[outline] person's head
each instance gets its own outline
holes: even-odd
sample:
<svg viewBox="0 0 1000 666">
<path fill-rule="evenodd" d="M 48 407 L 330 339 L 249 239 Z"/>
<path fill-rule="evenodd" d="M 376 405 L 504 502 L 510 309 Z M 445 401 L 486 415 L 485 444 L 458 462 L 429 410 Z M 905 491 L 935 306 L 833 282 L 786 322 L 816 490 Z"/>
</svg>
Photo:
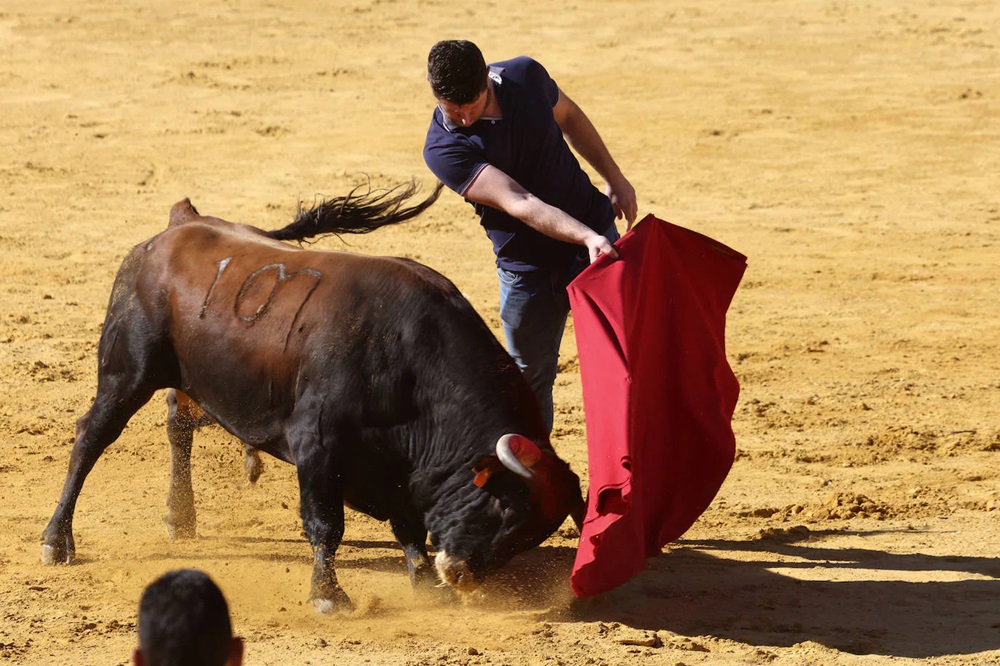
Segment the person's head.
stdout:
<svg viewBox="0 0 1000 666">
<path fill-rule="evenodd" d="M 228 607 L 221 591 L 207 575 L 197 570 L 183 569 L 169 572 L 154 581 L 145 589 L 140 600 L 138 625 L 139 645 L 133 652 L 133 663 L 137 666 L 237 666 L 242 663 L 243 645 L 241 639 L 233 637 Z"/>
<path fill-rule="evenodd" d="M 466 126 L 479 119 L 488 104 L 488 69 L 483 56 L 478 47 L 471 42 L 463 40 L 447 40 L 436 43 L 431 49 L 428 56 L 427 79 L 442 111 L 455 124 Z"/>
</svg>

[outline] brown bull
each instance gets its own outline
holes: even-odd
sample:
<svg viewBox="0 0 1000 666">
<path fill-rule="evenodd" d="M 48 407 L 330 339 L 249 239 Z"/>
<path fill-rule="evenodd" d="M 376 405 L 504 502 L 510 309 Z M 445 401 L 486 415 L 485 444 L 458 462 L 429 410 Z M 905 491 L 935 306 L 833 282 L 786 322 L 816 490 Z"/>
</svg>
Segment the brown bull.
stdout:
<svg viewBox="0 0 1000 666">
<path fill-rule="evenodd" d="M 469 303 L 447 279 L 427 267 L 405 259 L 301 249 L 277 240 L 365 231 L 413 217 L 432 203 L 438 191 L 419 205 L 403 208 L 413 186 L 401 193 L 343 197 L 306 212 L 285 229 L 270 232 L 198 214 L 186 199 L 172 208 L 169 229 L 132 249 L 117 273 L 98 350 L 98 390 L 92 408 L 77 422 L 77 436 L 60 502 L 43 536 L 43 562 L 70 562 L 75 555 L 71 520 L 84 480 L 103 451 L 117 438 L 131 416 L 160 388 L 180 390 L 244 444 L 297 466 L 303 527 L 315 553 L 311 597 L 321 611 L 350 603 L 336 580 L 333 561 L 344 531 L 344 503 L 389 523 L 403 548 L 413 584 L 436 583 L 425 545 L 428 533 L 437 550 L 437 576 L 459 590 L 471 589 L 517 553 L 541 543 L 572 512 L 579 519 L 583 509 L 578 478 L 553 451 L 534 396 L 516 366 Z M 189 478 L 190 430 L 197 425 L 197 411 L 182 397 L 172 403 L 173 479 L 170 498 L 171 524 L 182 533 L 193 533 L 194 517 Z"/>
</svg>

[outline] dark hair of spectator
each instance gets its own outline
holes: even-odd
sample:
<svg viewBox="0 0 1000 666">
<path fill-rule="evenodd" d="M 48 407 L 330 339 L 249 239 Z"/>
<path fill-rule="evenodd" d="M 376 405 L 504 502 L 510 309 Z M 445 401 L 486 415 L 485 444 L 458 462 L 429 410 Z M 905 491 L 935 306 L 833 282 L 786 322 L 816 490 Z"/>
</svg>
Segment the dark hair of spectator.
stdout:
<svg viewBox="0 0 1000 666">
<path fill-rule="evenodd" d="M 471 103 L 485 90 L 486 85 L 487 67 L 482 53 L 474 43 L 463 40 L 445 40 L 437 43 L 431 48 L 428 58 L 428 79 L 435 97 L 459 105 Z"/>
<path fill-rule="evenodd" d="M 145 666 L 223 666 L 228 659 L 233 639 L 228 607 L 222 592 L 206 574 L 197 570 L 183 569 L 166 573 L 148 586 L 141 597 L 139 608 L 139 644 Z"/>
</svg>

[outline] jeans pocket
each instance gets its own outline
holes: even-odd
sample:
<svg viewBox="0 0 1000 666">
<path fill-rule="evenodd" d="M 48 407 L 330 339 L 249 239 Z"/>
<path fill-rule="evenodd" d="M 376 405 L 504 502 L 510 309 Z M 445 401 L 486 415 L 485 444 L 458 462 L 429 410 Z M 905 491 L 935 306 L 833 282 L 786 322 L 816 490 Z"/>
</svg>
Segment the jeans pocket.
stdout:
<svg viewBox="0 0 1000 666">
<path fill-rule="evenodd" d="M 510 286 L 517 284 L 521 277 L 521 274 L 504 269 L 505 268 L 497 267 L 497 272 L 499 280 L 505 285 Z"/>
</svg>

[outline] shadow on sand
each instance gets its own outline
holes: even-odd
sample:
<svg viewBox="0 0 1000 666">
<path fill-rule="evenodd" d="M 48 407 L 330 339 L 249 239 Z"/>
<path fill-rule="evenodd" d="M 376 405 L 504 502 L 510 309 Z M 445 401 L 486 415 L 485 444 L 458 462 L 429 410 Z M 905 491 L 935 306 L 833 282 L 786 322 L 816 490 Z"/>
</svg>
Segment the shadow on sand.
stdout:
<svg viewBox="0 0 1000 666">
<path fill-rule="evenodd" d="M 552 605 L 556 588 L 565 588 L 576 550 L 566 547 L 540 548 L 517 558 L 493 584 L 496 592 L 505 591 L 544 611 L 541 618 L 552 621 L 615 621 L 641 630 L 663 630 L 686 636 L 713 636 L 752 645 L 786 647 L 810 640 L 844 652 L 917 658 L 976 653 L 1000 648 L 1000 559 L 896 554 L 871 549 L 822 547 L 824 537 L 846 533 L 808 532 L 799 541 L 764 538 L 753 541 L 679 541 L 669 552 L 648 560 L 646 569 L 625 585 L 598 597 Z M 852 532 L 862 537 L 876 533 Z"/>
</svg>

